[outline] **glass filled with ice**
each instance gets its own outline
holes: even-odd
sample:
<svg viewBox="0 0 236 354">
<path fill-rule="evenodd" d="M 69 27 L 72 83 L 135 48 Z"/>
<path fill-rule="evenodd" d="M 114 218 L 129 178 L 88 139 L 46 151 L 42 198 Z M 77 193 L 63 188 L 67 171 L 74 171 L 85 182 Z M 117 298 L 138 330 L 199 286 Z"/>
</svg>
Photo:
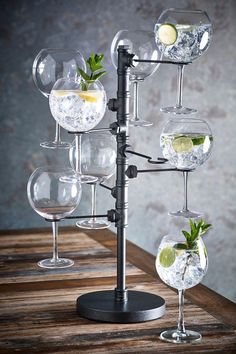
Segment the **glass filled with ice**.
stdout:
<svg viewBox="0 0 236 354">
<path fill-rule="evenodd" d="M 178 290 L 179 296 L 179 317 L 177 329 L 169 329 L 161 333 L 160 338 L 165 341 L 176 343 L 186 343 L 199 342 L 201 339 L 201 334 L 194 331 L 185 329 L 183 312 L 184 300 L 184 291 L 195 286 L 201 282 L 207 271 L 208 263 L 207 251 L 201 237 L 209 228 L 211 225 L 206 223 L 202 220 L 197 222 L 190 219 L 189 221 L 190 231 L 182 230 L 183 235 L 175 234 L 164 236 L 158 249 L 156 260 L 156 269 L 163 282 L 172 287 Z"/>
<path fill-rule="evenodd" d="M 204 120 L 186 117 L 187 118 L 172 118 L 168 120 L 163 129 L 160 138 L 160 145 L 163 155 L 168 161 L 172 165 L 178 169 L 183 171 L 184 183 L 184 199 L 183 208 L 178 211 L 170 212 L 170 215 L 187 217 L 188 218 L 193 218 L 201 216 L 203 214 L 198 211 L 192 211 L 188 209 L 188 197 L 187 192 L 188 172 L 194 170 L 203 164 L 210 157 L 213 145 L 213 136 L 210 128 L 207 122 Z"/>
<path fill-rule="evenodd" d="M 156 42 L 159 49 L 163 54 L 165 58 L 178 63 L 178 75 L 177 86 L 178 88 L 176 105 L 172 107 L 165 107 L 160 110 L 166 113 L 181 114 L 188 114 L 196 112 L 195 108 L 184 107 L 182 98 L 183 86 L 183 74 L 185 65 L 190 63 L 204 54 L 209 47 L 212 39 L 212 24 L 206 12 L 201 10 L 187 10 L 171 8 L 162 12 L 158 19 L 154 29 Z"/>
</svg>

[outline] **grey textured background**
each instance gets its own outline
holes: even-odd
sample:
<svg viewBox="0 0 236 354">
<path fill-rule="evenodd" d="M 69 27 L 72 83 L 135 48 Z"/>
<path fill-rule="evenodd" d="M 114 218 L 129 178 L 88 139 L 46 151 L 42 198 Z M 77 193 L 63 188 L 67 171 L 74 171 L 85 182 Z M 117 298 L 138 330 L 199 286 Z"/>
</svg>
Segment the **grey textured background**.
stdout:
<svg viewBox="0 0 236 354">
<path fill-rule="evenodd" d="M 190 176 L 189 185 L 190 208 L 204 210 L 207 220 L 215 226 L 205 239 L 210 261 L 208 273 L 204 280 L 206 285 L 232 300 L 236 299 L 235 265 L 236 189 L 235 139 L 236 133 L 235 115 L 236 89 L 235 63 L 236 1 L 218 0 L 214 1 L 200 0 L 161 1 L 157 0 L 120 0 L 116 2 L 107 0 L 72 0 L 68 1 L 44 0 L 1 0 L 0 43 L 0 120 L 0 166 L 1 182 L 0 205 L 0 228 L 21 228 L 45 226 L 45 222 L 29 206 L 26 195 L 26 186 L 29 175 L 37 167 L 56 159 L 68 164 L 67 153 L 46 150 L 39 147 L 39 142 L 53 136 L 55 127 L 54 121 L 50 114 L 47 100 L 39 93 L 32 82 L 31 69 L 34 58 L 42 47 L 77 48 L 86 56 L 93 50 L 97 52 L 104 52 L 106 57 L 105 65 L 110 74 L 102 80 L 109 97 L 114 96 L 116 91 L 116 79 L 115 70 L 112 66 L 109 52 L 112 38 L 119 29 L 143 29 L 152 30 L 156 20 L 164 8 L 172 7 L 189 8 L 200 8 L 206 10 L 212 20 L 214 32 L 212 44 L 206 54 L 185 69 L 184 102 L 198 109 L 197 117 L 206 119 L 211 126 L 215 137 L 214 151 L 209 161 Z M 130 218 L 128 238 L 155 255 L 161 237 L 176 226 L 176 221 L 168 216 L 167 212 L 181 206 L 183 196 L 182 175 L 170 174 L 143 175 L 130 182 Z M 143 118 L 154 122 L 154 127 L 141 129 L 132 129 L 130 140 L 136 150 L 156 157 L 160 155 L 159 136 L 167 116 L 160 113 L 159 107 L 174 103 L 176 91 L 176 68 L 162 66 L 155 74 L 140 85 L 140 113 Z M 108 193 L 101 190 L 99 194 L 99 211 L 113 207 L 113 200 Z M 90 204 L 90 189 L 85 187 L 82 201 L 77 212 L 87 212 Z M 106 126 L 116 118 L 112 113 L 107 112 L 101 125 Z M 69 141 L 70 137 L 64 132 L 63 137 Z M 135 159 L 131 162 L 142 164 Z"/>
</svg>

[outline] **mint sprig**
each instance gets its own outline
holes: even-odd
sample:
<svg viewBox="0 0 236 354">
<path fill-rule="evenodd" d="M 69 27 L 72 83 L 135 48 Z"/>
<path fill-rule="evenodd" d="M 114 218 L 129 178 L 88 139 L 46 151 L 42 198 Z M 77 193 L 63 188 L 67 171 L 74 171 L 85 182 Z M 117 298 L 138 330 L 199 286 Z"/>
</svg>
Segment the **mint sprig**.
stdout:
<svg viewBox="0 0 236 354">
<path fill-rule="evenodd" d="M 182 232 L 186 240 L 186 245 L 188 249 L 193 249 L 197 246 L 196 242 L 200 236 L 201 236 L 207 232 L 208 230 L 212 225 L 210 224 L 205 223 L 205 221 L 203 220 L 198 221 L 200 222 L 195 222 L 190 219 L 189 218 L 190 232 L 185 231 L 187 230 L 182 230 Z"/>
<path fill-rule="evenodd" d="M 81 83 L 81 87 L 83 91 L 87 91 L 90 85 L 100 78 L 101 77 L 106 74 L 106 70 L 99 71 L 104 68 L 103 67 L 102 62 L 104 58 L 104 54 L 97 54 L 91 53 L 90 57 L 87 59 L 86 63 L 90 70 L 90 74 L 88 74 L 83 70 L 80 67 L 78 70 L 79 73 L 83 79 L 83 82 Z"/>
</svg>

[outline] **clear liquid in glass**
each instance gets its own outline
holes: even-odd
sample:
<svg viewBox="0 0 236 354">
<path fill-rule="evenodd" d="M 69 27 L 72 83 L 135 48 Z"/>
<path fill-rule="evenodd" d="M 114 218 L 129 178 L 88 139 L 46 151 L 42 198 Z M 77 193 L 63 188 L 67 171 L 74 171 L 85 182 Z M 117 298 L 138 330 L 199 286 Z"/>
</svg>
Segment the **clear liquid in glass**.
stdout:
<svg viewBox="0 0 236 354">
<path fill-rule="evenodd" d="M 76 90 L 52 90 L 50 95 L 49 100 L 50 107 L 52 114 L 59 124 L 61 126 L 65 129 L 69 131 L 86 131 L 90 130 L 99 123 L 103 116 L 105 112 L 106 105 L 105 102 L 106 96 L 105 91 L 101 90 L 90 90 L 86 91 Z"/>
<path fill-rule="evenodd" d="M 175 166 L 176 168 L 186 170 L 190 169 L 194 169 L 199 166 L 203 164 L 208 158 L 211 152 L 212 148 L 213 140 L 213 136 L 205 133 L 187 133 L 183 134 L 162 134 L 160 138 L 160 144 L 164 158 L 168 159 L 170 164 Z"/>
<path fill-rule="evenodd" d="M 156 259 L 156 268 L 158 273 L 160 277 L 165 283 L 174 288 L 179 290 L 183 290 L 191 288 L 200 283 L 206 273 L 207 269 L 207 258 L 203 252 L 206 252 L 204 247 L 200 247 L 195 250 L 197 251 L 189 250 L 176 250 L 176 257 L 174 262 L 171 266 L 167 267 L 163 267 L 160 263 L 160 256 L 161 250 L 167 247 L 172 247 L 177 243 L 169 241 L 162 243 L 158 251 L 158 255 Z"/>
<path fill-rule="evenodd" d="M 203 54 L 208 48 L 210 44 L 212 35 L 212 28 L 211 24 L 189 25 L 176 24 L 175 27 L 177 31 L 177 39 L 173 45 L 169 45 L 167 46 L 161 43 L 158 36 L 158 28 L 163 24 L 157 24 L 155 28 L 157 45 L 167 59 L 168 58 L 174 61 L 179 61 L 188 62 L 193 60 L 197 58 Z"/>
</svg>

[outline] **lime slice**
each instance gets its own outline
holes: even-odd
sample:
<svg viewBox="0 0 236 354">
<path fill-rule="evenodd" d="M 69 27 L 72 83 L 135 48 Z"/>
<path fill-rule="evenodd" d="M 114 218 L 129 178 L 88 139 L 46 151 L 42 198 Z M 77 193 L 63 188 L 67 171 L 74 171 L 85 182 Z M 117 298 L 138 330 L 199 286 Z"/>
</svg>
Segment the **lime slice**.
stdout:
<svg viewBox="0 0 236 354">
<path fill-rule="evenodd" d="M 204 144 L 205 138 L 207 137 L 203 136 L 200 136 L 192 138 L 192 141 L 193 145 L 200 145 Z"/>
<path fill-rule="evenodd" d="M 88 102 L 89 102 L 93 103 L 98 101 L 101 97 L 102 96 L 100 91 L 90 90 L 86 91 L 80 91 L 79 94 L 80 98 Z"/>
<path fill-rule="evenodd" d="M 174 248 L 172 247 L 166 247 L 162 249 L 159 256 L 159 261 L 162 267 L 168 268 L 169 267 L 175 262 L 176 254 L 176 252 Z"/>
<path fill-rule="evenodd" d="M 173 246 L 176 252 L 176 256 L 181 256 L 187 248 L 187 245 L 183 243 L 178 243 Z"/>
<path fill-rule="evenodd" d="M 173 24 L 165 23 L 160 26 L 157 33 L 159 39 L 161 43 L 167 46 L 172 45 L 176 42 L 178 35 L 178 33 L 176 28 Z"/>
<path fill-rule="evenodd" d="M 176 153 L 186 153 L 191 151 L 193 147 L 193 143 L 191 138 L 183 136 L 181 137 L 177 137 L 173 140 L 172 145 L 172 146 Z"/>
</svg>

